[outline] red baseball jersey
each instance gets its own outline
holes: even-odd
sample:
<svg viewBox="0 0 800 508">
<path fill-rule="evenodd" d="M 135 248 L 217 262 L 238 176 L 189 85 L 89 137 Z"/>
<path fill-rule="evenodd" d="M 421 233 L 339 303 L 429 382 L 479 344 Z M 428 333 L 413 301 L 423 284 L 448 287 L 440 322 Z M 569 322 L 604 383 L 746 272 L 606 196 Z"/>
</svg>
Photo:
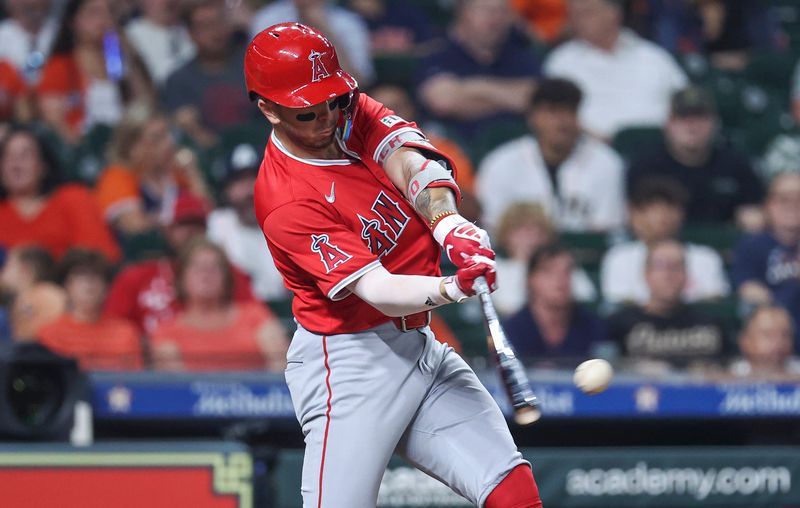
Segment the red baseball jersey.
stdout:
<svg viewBox="0 0 800 508">
<path fill-rule="evenodd" d="M 436 154 L 450 165 L 449 159 L 429 145 L 415 124 L 404 120 L 365 94 L 360 94 L 352 119 L 341 124 L 336 134 L 337 142 L 348 157 L 340 160 L 312 160 L 300 158 L 290 153 L 273 133 L 268 142 L 255 187 L 255 209 L 270 250 L 288 289 L 294 293 L 293 314 L 305 329 L 322 334 L 357 332 L 387 322 L 389 318 L 347 290 L 346 286 L 381 264 L 392 274 L 439 275 L 440 248 L 431 235 L 427 224 L 389 179 L 381 165 L 392 149 L 402 145 L 417 146 Z"/>
</svg>

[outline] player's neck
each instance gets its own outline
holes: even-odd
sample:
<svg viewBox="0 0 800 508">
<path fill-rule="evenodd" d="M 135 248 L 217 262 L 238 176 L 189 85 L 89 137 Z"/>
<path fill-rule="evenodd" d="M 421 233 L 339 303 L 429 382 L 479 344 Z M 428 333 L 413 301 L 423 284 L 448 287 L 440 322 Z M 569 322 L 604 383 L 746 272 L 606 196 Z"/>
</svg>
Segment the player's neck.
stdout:
<svg viewBox="0 0 800 508">
<path fill-rule="evenodd" d="M 332 140 L 329 144 L 321 148 L 317 148 L 300 145 L 292 141 L 288 136 L 276 129 L 274 134 L 286 150 L 294 156 L 304 159 L 317 159 L 328 160 L 341 159 L 345 158 L 344 154 L 336 142 Z"/>
</svg>

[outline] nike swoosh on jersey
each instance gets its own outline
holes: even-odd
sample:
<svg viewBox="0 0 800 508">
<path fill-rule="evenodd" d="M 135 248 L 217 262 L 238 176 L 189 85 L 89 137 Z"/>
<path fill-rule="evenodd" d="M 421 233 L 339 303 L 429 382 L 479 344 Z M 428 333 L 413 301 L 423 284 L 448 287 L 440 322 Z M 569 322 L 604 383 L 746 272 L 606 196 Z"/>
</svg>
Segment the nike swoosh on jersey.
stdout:
<svg viewBox="0 0 800 508">
<path fill-rule="evenodd" d="M 331 187 L 330 194 L 325 196 L 326 201 L 330 203 L 334 203 L 336 198 L 335 197 L 335 182 L 332 182 Z"/>
</svg>

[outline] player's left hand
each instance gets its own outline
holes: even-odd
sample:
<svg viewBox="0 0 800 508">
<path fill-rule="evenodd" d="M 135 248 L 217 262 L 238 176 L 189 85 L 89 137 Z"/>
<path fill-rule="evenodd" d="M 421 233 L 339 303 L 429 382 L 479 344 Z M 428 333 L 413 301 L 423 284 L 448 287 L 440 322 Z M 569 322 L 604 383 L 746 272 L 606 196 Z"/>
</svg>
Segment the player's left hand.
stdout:
<svg viewBox="0 0 800 508">
<path fill-rule="evenodd" d="M 490 259 L 495 259 L 495 254 L 491 247 L 488 233 L 458 214 L 453 214 L 445 217 L 435 224 L 433 232 L 434 237 L 442 247 L 449 260 L 458 268 L 463 268 L 473 263 L 470 259 L 474 256 L 480 256 Z"/>
<path fill-rule="evenodd" d="M 494 260 L 483 256 L 476 255 L 467 259 L 467 266 L 458 269 L 455 275 L 448 277 L 444 282 L 444 287 L 448 297 L 453 301 L 460 302 L 469 297 L 473 296 L 477 293 L 476 280 L 480 277 L 484 277 L 490 292 L 497 290 L 496 277 L 496 266 Z"/>
</svg>

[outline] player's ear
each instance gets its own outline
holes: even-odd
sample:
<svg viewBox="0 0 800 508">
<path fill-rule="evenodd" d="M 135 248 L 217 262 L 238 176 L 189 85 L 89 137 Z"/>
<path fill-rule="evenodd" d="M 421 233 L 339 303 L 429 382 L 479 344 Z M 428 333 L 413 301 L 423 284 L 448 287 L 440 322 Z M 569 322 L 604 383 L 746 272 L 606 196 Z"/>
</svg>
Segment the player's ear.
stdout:
<svg viewBox="0 0 800 508">
<path fill-rule="evenodd" d="M 262 97 L 257 100 L 257 105 L 259 109 L 272 125 L 280 124 L 280 119 L 277 113 L 276 109 L 275 104 L 269 101 L 264 100 Z"/>
</svg>

